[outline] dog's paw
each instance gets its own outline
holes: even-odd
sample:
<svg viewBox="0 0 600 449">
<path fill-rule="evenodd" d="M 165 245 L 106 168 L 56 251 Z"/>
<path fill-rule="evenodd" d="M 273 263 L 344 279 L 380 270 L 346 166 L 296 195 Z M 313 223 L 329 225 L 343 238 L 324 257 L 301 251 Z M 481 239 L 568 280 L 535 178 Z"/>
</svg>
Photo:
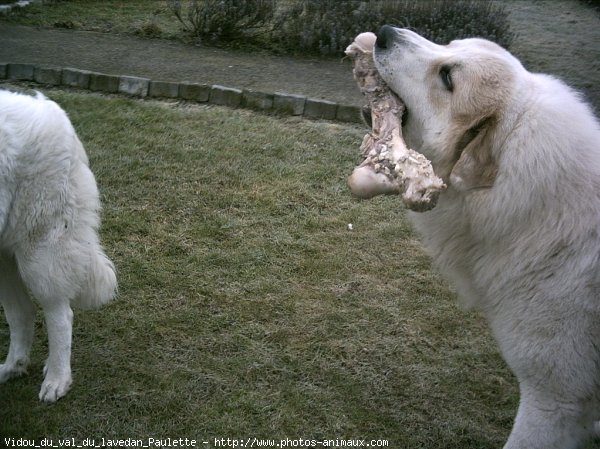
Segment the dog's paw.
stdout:
<svg viewBox="0 0 600 449">
<path fill-rule="evenodd" d="M 45 402 L 54 402 L 64 396 L 68 391 L 71 385 L 72 381 L 70 374 L 58 377 L 46 376 L 42 384 L 39 395 L 39 400 Z"/>
<path fill-rule="evenodd" d="M 5 382 L 11 378 L 20 376 L 27 373 L 28 360 L 21 360 L 16 362 L 12 363 L 7 362 L 3 364 L 0 364 L 0 383 Z"/>
</svg>

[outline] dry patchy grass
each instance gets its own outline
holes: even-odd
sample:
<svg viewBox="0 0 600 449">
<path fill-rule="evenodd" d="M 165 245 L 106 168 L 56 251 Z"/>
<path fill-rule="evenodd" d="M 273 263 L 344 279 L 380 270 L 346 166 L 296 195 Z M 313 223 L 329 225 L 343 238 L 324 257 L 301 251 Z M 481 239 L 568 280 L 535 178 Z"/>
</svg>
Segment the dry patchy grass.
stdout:
<svg viewBox="0 0 600 449">
<path fill-rule="evenodd" d="M 30 375 L 0 386 L 0 435 L 4 437 L 185 437 L 203 439 L 250 436 L 270 438 L 387 438 L 395 448 L 499 448 L 508 434 L 517 402 L 517 388 L 479 317 L 459 311 L 447 286 L 431 271 L 430 262 L 411 233 L 397 198 L 380 198 L 366 203 L 352 199 L 345 186 L 345 178 L 355 163 L 363 128 L 269 116 L 215 107 L 127 99 L 54 90 L 47 93 L 67 110 L 87 149 L 104 201 L 102 240 L 119 270 L 120 298 L 102 310 L 76 313 L 73 355 L 74 385 L 68 396 L 52 406 L 36 402 L 46 348 L 41 313 L 38 318 Z M 0 353 L 7 351 L 8 328 L 0 325 Z"/>
</svg>

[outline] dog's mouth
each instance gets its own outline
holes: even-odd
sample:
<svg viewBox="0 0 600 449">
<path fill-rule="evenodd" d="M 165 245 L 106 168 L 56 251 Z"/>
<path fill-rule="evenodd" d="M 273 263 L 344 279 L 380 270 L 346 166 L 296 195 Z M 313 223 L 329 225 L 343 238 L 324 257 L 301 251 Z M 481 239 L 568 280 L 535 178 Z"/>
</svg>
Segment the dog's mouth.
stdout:
<svg viewBox="0 0 600 449">
<path fill-rule="evenodd" d="M 406 122 L 408 118 L 408 113 L 409 115 L 408 109 L 405 104 L 405 106 L 401 117 L 401 127 L 404 129 Z"/>
<path fill-rule="evenodd" d="M 403 129 L 405 125 L 408 117 L 409 112 L 407 106 L 405 102 L 400 95 L 395 92 L 390 88 L 389 90 L 390 90 L 391 95 L 392 95 L 398 99 L 399 103 L 403 105 L 404 107 L 400 119 L 401 126 Z"/>
</svg>

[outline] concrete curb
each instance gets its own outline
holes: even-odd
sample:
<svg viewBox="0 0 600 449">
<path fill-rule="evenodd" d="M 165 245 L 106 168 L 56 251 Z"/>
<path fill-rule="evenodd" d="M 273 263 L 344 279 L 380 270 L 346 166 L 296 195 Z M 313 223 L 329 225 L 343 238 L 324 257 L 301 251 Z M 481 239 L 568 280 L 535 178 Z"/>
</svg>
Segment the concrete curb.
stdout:
<svg viewBox="0 0 600 449">
<path fill-rule="evenodd" d="M 41 65 L 18 63 L 0 63 L 0 80 L 31 81 L 42 85 L 74 87 L 100 92 L 119 94 L 141 98 L 149 97 L 174 99 L 219 105 L 236 108 L 238 107 L 287 115 L 300 116 L 311 119 L 333 120 L 350 123 L 361 123 L 360 107 L 340 104 L 324 100 L 279 92 L 269 93 L 218 85 L 208 85 L 186 82 L 167 82 L 132 76 L 103 74 L 69 67 L 63 68 Z"/>
</svg>

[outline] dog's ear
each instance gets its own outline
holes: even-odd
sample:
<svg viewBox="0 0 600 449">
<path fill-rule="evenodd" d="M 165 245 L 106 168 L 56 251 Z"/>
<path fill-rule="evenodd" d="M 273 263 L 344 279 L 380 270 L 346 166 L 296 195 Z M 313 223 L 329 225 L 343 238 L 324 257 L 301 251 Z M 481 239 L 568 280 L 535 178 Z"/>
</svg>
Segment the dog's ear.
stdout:
<svg viewBox="0 0 600 449">
<path fill-rule="evenodd" d="M 450 174 L 450 184 L 459 190 L 463 191 L 480 188 L 492 187 L 496 177 L 498 167 L 492 153 L 492 137 L 495 119 L 491 118 L 487 118 L 470 128 L 461 137 L 456 147 L 456 152 L 460 155 Z"/>
</svg>

